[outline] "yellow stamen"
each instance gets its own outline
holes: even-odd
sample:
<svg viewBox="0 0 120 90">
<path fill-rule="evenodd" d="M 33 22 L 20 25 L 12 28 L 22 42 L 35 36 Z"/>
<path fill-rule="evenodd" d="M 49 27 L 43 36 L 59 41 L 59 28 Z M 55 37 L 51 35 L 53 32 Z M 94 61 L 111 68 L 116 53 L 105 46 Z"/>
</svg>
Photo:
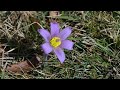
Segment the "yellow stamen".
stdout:
<svg viewBox="0 0 120 90">
<path fill-rule="evenodd" d="M 61 41 L 59 37 L 53 37 L 50 41 L 51 46 L 55 47 L 54 48 L 58 47 L 61 43 Z"/>
</svg>

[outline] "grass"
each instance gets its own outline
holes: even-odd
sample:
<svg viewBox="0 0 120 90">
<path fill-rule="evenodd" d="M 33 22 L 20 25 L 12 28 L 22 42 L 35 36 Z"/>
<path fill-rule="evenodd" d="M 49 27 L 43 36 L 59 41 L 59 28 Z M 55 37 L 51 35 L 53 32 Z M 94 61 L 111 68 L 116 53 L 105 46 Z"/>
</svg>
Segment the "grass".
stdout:
<svg viewBox="0 0 120 90">
<path fill-rule="evenodd" d="M 7 64 L 13 64 L 18 62 L 23 61 L 31 55 L 35 53 L 37 53 L 42 61 L 43 61 L 42 65 L 39 65 L 39 66 L 28 73 L 22 74 L 12 74 L 8 72 L 4 72 L 4 69 L 1 70 L 0 75 L 1 79 L 56 79 L 120 79 L 120 65 L 119 67 L 120 61 L 120 11 L 84 11 L 82 14 L 81 11 L 62 11 L 60 12 L 62 15 L 58 17 L 58 21 L 62 27 L 69 25 L 67 26 L 72 26 L 73 30 L 72 33 L 68 39 L 73 41 L 75 43 L 74 48 L 75 49 L 71 51 L 65 50 L 66 58 L 66 59 L 63 65 L 61 65 L 57 58 L 53 54 L 49 54 L 48 57 L 45 57 L 43 52 L 40 47 L 40 46 L 44 41 L 37 31 L 37 29 L 42 27 L 45 28 L 49 29 L 49 23 L 46 17 L 47 16 L 49 11 L 15 11 L 1 11 L 0 14 L 0 43 L 5 45 L 4 49 L 5 53 L 8 52 L 7 54 L 4 54 L 4 56 L 0 56 L 1 58 L 6 57 L 11 57 L 14 59 L 8 59 L 4 61 L 0 59 L 1 67 L 5 67 L 7 61 Z M 38 22 L 41 26 L 41 27 L 37 24 L 33 22 Z"/>
</svg>

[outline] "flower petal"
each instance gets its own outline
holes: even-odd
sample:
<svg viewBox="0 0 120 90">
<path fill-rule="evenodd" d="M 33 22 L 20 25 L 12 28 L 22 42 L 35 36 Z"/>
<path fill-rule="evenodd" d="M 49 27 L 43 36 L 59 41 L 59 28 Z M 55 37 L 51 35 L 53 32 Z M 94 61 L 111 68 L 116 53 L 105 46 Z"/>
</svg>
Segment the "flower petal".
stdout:
<svg viewBox="0 0 120 90">
<path fill-rule="evenodd" d="M 55 22 L 53 23 L 54 22 L 50 23 L 51 29 L 51 36 L 54 36 L 59 34 L 59 30 L 60 28 L 58 23 Z"/>
<path fill-rule="evenodd" d="M 72 31 L 70 27 L 67 27 L 60 32 L 60 36 L 61 40 L 65 40 L 71 33 Z"/>
<path fill-rule="evenodd" d="M 54 50 L 54 51 L 60 62 L 63 63 L 65 59 L 65 55 L 63 50 L 61 48 L 57 48 L 55 49 Z"/>
<path fill-rule="evenodd" d="M 73 50 L 73 47 L 74 43 L 72 41 L 68 40 L 63 40 L 61 44 L 61 48 L 68 49 L 69 50 Z"/>
<path fill-rule="evenodd" d="M 49 54 L 52 50 L 52 48 L 49 43 L 45 43 L 41 45 L 42 48 L 46 54 Z"/>
<path fill-rule="evenodd" d="M 38 31 L 45 40 L 47 42 L 49 42 L 50 38 L 51 40 L 51 35 L 50 34 L 47 30 L 43 29 L 39 29 Z"/>
</svg>

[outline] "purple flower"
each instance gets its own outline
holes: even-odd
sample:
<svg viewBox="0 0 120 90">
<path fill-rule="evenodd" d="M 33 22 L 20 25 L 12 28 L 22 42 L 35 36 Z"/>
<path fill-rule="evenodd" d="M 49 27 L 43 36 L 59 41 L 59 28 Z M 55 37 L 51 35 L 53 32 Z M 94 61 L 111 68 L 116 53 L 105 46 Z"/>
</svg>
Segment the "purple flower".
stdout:
<svg viewBox="0 0 120 90">
<path fill-rule="evenodd" d="M 47 30 L 43 29 L 39 29 L 38 31 L 43 38 L 44 38 L 46 43 L 42 44 L 41 46 L 45 53 L 48 54 L 52 51 L 54 51 L 54 52 L 58 58 L 61 63 L 63 63 L 65 59 L 65 55 L 63 49 L 65 49 L 72 50 L 73 48 L 74 43 L 72 41 L 68 40 L 66 40 L 69 35 L 70 35 L 72 30 L 70 29 L 72 28 L 68 27 L 64 28 L 61 32 L 60 29 L 59 24 L 57 23 L 50 23 L 50 27 L 51 29 L 50 34 Z"/>
</svg>

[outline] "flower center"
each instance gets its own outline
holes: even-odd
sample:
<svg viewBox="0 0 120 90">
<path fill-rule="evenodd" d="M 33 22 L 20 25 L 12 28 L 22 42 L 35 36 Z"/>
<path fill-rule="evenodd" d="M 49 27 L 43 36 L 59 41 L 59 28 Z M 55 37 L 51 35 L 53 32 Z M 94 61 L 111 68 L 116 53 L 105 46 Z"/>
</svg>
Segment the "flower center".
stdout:
<svg viewBox="0 0 120 90">
<path fill-rule="evenodd" d="M 59 37 L 53 37 L 50 41 L 51 46 L 55 47 L 54 48 L 58 47 L 61 43 L 61 41 Z"/>
</svg>

